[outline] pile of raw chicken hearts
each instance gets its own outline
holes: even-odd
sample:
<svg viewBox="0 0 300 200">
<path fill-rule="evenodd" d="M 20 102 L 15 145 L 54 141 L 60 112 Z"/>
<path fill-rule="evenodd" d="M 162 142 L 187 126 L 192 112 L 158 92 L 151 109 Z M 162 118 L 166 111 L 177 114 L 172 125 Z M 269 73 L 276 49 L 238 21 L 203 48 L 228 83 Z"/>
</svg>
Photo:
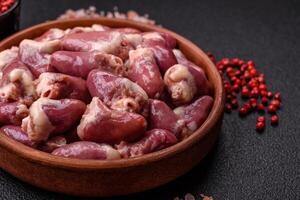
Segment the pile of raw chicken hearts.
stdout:
<svg viewBox="0 0 300 200">
<path fill-rule="evenodd" d="M 203 70 L 187 59 L 180 50 L 176 48 L 176 40 L 165 33 L 151 32 L 143 32 L 130 28 L 119 28 L 113 29 L 100 25 L 94 25 L 90 27 L 80 27 L 64 30 L 53 28 L 34 40 L 24 39 L 18 47 L 13 47 L 0 53 L 0 67 L 1 71 L 0 92 L 0 132 L 30 147 L 59 156 L 84 159 L 114 159 L 134 157 L 157 151 L 175 144 L 192 134 L 206 119 L 211 109 L 213 102 L 210 85 Z"/>
</svg>

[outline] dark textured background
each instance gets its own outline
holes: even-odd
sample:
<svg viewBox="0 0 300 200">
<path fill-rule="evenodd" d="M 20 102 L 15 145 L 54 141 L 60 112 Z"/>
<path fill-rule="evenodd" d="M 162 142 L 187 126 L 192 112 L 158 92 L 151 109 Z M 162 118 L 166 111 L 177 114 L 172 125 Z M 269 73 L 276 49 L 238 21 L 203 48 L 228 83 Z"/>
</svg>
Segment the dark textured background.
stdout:
<svg viewBox="0 0 300 200">
<path fill-rule="evenodd" d="M 254 129 L 256 115 L 252 115 L 241 121 L 235 112 L 225 116 L 223 127 L 220 137 L 214 149 L 203 162 L 189 173 L 173 182 L 157 189 L 144 193 L 124 198 L 144 200 L 150 199 L 165 200 L 172 199 L 176 196 L 182 196 L 188 192 L 198 196 L 202 193 L 212 195 L 215 200 L 265 199 L 263 200 L 287 199 L 296 200 L 300 199 L 300 165 L 299 136 L 300 124 L 299 120 L 300 96 L 300 41 L 300 1 L 295 0 L 285 1 L 219 1 L 215 0 L 201 1 L 141 0 L 130 1 L 70 0 L 23 0 L 21 19 L 21 27 L 24 28 L 54 18 L 68 8 L 88 7 L 88 5 L 95 5 L 98 9 L 111 10 L 116 4 L 122 12 L 132 8 L 141 13 L 149 13 L 152 18 L 166 27 L 192 40 L 204 50 L 211 51 L 218 57 L 240 57 L 246 59 L 252 59 L 257 63 L 257 67 L 261 72 L 265 73 L 269 87 L 273 90 L 282 91 L 284 108 L 280 111 L 280 126 L 276 128 L 268 127 L 263 134 L 256 133 Z M 0 199 L 27 200 L 65 199 L 78 199 L 44 191 L 23 183 L 1 170 L 0 171 Z"/>
</svg>

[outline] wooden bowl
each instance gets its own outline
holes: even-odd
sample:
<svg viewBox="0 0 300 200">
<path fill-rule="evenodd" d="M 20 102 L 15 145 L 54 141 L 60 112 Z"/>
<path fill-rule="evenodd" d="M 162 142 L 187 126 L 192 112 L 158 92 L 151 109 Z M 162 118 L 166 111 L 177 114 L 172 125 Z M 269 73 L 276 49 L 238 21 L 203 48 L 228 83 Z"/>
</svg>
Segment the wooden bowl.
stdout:
<svg viewBox="0 0 300 200">
<path fill-rule="evenodd" d="M 184 174 L 200 162 L 213 146 L 220 131 L 223 116 L 224 102 L 224 93 L 222 85 L 222 81 L 215 66 L 206 55 L 206 54 L 190 41 L 177 34 L 162 28 L 120 19 L 96 18 L 98 19 L 90 19 L 59 21 L 53 21 L 34 26 L 11 36 L 0 43 L 0 51 L 9 48 L 14 45 L 18 45 L 23 39 L 37 37 L 49 29 L 54 27 L 63 29 L 70 28 L 77 26 L 90 26 L 96 23 L 112 27 L 131 27 L 139 29 L 143 31 L 159 31 L 168 33 L 177 39 L 179 47 L 187 57 L 198 65 L 203 67 L 213 87 L 214 104 L 209 116 L 202 126 L 195 131 L 189 138 L 175 145 L 163 150 L 135 158 L 110 161 L 84 160 L 57 157 L 28 147 L 9 138 L 3 134 L 0 134 L 0 165 L 3 169 L 19 179 L 36 186 L 48 190 L 56 192 L 79 196 L 100 197 L 109 196 L 124 195 L 144 191 L 161 185 L 167 183 Z"/>
</svg>

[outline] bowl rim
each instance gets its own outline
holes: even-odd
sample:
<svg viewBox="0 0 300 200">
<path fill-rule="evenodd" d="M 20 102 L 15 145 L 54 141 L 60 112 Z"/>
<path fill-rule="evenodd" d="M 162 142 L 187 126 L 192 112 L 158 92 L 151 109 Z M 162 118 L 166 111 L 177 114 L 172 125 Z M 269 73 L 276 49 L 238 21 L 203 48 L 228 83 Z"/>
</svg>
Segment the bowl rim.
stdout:
<svg viewBox="0 0 300 200">
<path fill-rule="evenodd" d="M 22 0 L 16 0 L 14 4 L 6 11 L 4 13 L 0 14 L 0 18 L 2 17 L 6 17 L 5 16 L 10 14 L 14 9 L 18 7 L 21 2 L 20 1 Z"/>
<path fill-rule="evenodd" d="M 197 142 L 205 137 L 223 115 L 224 105 L 224 92 L 221 78 L 216 67 L 202 50 L 189 40 L 178 34 L 169 30 L 157 26 L 140 23 L 128 20 L 100 17 L 93 19 L 77 19 L 67 20 L 51 21 L 33 26 L 19 32 L 5 39 L 0 42 L 0 51 L 11 47 L 10 44 L 8 48 L 9 42 L 15 39 L 27 39 L 22 37 L 22 36 L 39 29 L 45 29 L 46 27 L 50 27 L 54 28 L 66 23 L 74 27 L 86 23 L 97 24 L 108 24 L 112 22 L 116 24 L 121 24 L 111 27 L 131 27 L 168 33 L 182 43 L 187 43 L 190 50 L 200 55 L 210 70 L 211 76 L 215 76 L 214 91 L 214 101 L 213 106 L 208 117 L 202 125 L 192 134 L 186 139 L 168 148 L 141 156 L 132 158 L 126 158 L 115 160 L 86 160 L 60 157 L 28 147 L 14 140 L 3 134 L 0 134 L 0 145 L 22 158 L 44 165 L 67 169 L 79 170 L 83 169 L 87 170 L 110 169 L 125 168 L 140 165 L 145 165 L 149 163 L 156 162 L 163 159 L 168 158 L 182 152 L 196 144 Z"/>
</svg>

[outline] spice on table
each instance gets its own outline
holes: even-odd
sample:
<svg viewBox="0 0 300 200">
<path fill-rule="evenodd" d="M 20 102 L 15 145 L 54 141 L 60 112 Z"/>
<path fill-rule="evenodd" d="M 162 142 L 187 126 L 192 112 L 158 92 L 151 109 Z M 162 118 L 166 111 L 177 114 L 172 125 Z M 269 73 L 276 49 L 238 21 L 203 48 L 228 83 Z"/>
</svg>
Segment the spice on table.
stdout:
<svg viewBox="0 0 300 200">
<path fill-rule="evenodd" d="M 246 61 L 239 58 L 235 58 L 231 59 L 227 58 L 224 58 L 217 62 L 215 58 L 211 52 L 207 53 L 207 54 L 210 59 L 215 63 L 220 74 L 223 80 L 223 84 L 225 92 L 226 98 L 225 111 L 230 114 L 234 109 L 238 109 L 240 117 L 244 117 L 251 113 L 256 111 L 262 114 L 267 113 L 271 114 L 270 120 L 272 125 L 277 125 L 279 121 L 279 117 L 276 114 L 278 110 L 281 106 L 281 94 L 278 92 L 274 93 L 269 90 L 265 80 L 265 75 L 261 73 L 256 69 L 255 64 L 253 60 Z M 265 129 L 265 116 L 263 121 L 260 122 L 262 115 L 256 123 L 256 130 L 260 132 Z M 238 101 L 237 94 L 240 94 L 241 100 L 240 102 Z"/>
<path fill-rule="evenodd" d="M 103 11 L 97 12 L 97 11 L 96 7 L 92 6 L 91 6 L 87 9 L 83 9 L 74 10 L 70 9 L 68 10 L 57 18 L 59 20 L 74 19 L 83 18 L 87 18 L 106 17 L 111 18 L 126 19 L 139 22 L 154 25 L 157 23 L 153 20 L 151 18 L 150 20 L 148 15 L 147 14 L 143 15 L 138 14 L 136 11 L 130 10 L 128 12 L 124 13 L 118 11 L 118 7 L 115 6 L 112 12 L 108 11 L 108 12 Z"/>
<path fill-rule="evenodd" d="M 267 97 L 263 96 L 261 100 L 261 102 L 263 105 L 267 105 L 269 100 Z"/>
<path fill-rule="evenodd" d="M 265 107 L 261 102 L 258 106 L 257 104 L 257 110 L 260 112 L 265 112 Z"/>
<path fill-rule="evenodd" d="M 271 104 L 271 105 L 268 106 L 268 113 L 272 114 L 277 112 L 275 111 L 277 110 L 275 106 Z"/>
<path fill-rule="evenodd" d="M 272 115 L 271 118 L 271 125 L 273 125 L 273 126 L 278 124 L 279 122 L 279 117 L 276 115 Z"/>
<path fill-rule="evenodd" d="M 239 112 L 240 116 L 246 116 L 249 111 L 249 109 L 248 109 L 244 106 L 240 108 Z"/>
<path fill-rule="evenodd" d="M 232 108 L 231 104 L 227 103 L 225 106 L 225 112 L 230 113 L 231 113 L 232 109 Z"/>
<path fill-rule="evenodd" d="M 12 5 L 13 6 L 16 1 L 17 0 L 0 0 L 0 15 L 4 13 L 9 10 L 9 7 L 10 9 Z"/>
<path fill-rule="evenodd" d="M 188 193 L 184 196 L 184 198 L 175 197 L 173 200 L 196 200 L 196 199 L 192 194 Z M 203 194 L 200 194 L 200 196 L 202 199 L 203 200 L 212 200 L 214 199 L 210 196 L 207 196 Z"/>
<path fill-rule="evenodd" d="M 204 199 L 201 200 L 212 200 L 214 199 L 210 196 L 207 196 L 203 194 L 199 195 Z"/>
<path fill-rule="evenodd" d="M 280 107 L 280 101 L 276 99 L 275 99 L 273 100 L 272 100 L 270 104 L 274 106 L 275 108 L 279 109 Z"/>
<path fill-rule="evenodd" d="M 265 122 L 265 117 L 264 116 L 260 116 L 257 118 L 257 122 Z"/>
<path fill-rule="evenodd" d="M 256 130 L 259 132 L 263 131 L 265 127 L 265 122 L 257 122 L 256 125 Z"/>
<path fill-rule="evenodd" d="M 250 96 L 250 92 L 248 88 L 247 87 L 243 87 L 241 93 L 242 97 L 244 98 L 248 98 Z"/>
</svg>

